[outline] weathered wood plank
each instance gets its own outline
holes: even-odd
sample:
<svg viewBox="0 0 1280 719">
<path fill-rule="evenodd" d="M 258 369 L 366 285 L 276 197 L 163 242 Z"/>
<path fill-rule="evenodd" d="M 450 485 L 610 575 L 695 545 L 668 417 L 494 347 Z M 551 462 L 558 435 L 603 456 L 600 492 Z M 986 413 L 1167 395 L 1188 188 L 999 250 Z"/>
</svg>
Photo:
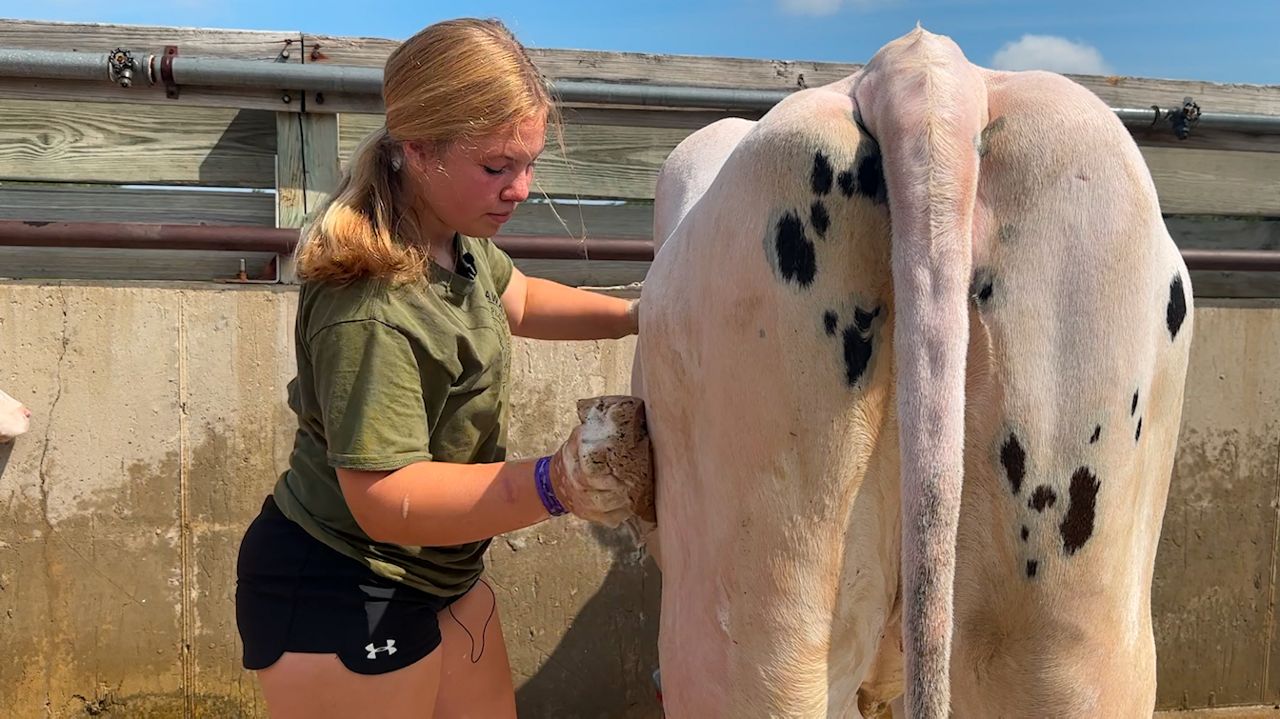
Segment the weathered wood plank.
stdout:
<svg viewBox="0 0 1280 719">
<path fill-rule="evenodd" d="M 1280 216 L 1280 154 L 1148 147 L 1141 150 L 1155 183 L 1163 212 L 1170 214 L 1202 214 Z"/>
<path fill-rule="evenodd" d="M 1198 298 L 1280 298 L 1280 274 L 1264 272 L 1191 271 L 1190 276 L 1194 296 Z"/>
<path fill-rule="evenodd" d="M 281 113 L 276 116 L 277 123 L 276 186 L 277 209 L 276 227 L 300 227 L 338 182 L 340 170 L 338 156 L 339 119 L 334 115 L 326 115 Z"/>
<path fill-rule="evenodd" d="M 340 165 L 338 157 L 339 137 L 339 115 L 328 115 L 278 113 L 277 117 L 277 148 L 276 227 L 300 227 L 310 218 L 315 216 L 323 200 L 336 186 L 340 178 Z M 295 259 L 291 256 L 282 258 L 281 280 L 285 282 L 297 282 Z"/>
<path fill-rule="evenodd" d="M 295 52 L 281 60 L 280 53 L 300 41 L 302 35 L 297 31 L 268 31 L 93 23 L 75 23 L 17 20 L 0 20 L 0 47 L 67 51 L 105 54 L 119 47 L 130 49 L 136 57 L 144 51 L 159 54 L 166 45 L 179 45 L 181 55 L 247 59 L 271 61 L 301 62 L 301 55 Z"/>
<path fill-rule="evenodd" d="M 674 146 L 692 131 L 687 128 L 661 128 L 570 124 L 564 127 L 565 153 L 561 152 L 554 139 L 550 137 L 535 179 L 535 192 L 571 197 L 644 199 L 651 198 L 658 168 Z M 340 153 L 345 164 L 356 144 L 381 124 L 383 116 L 344 114 L 340 134 Z"/>
<path fill-rule="evenodd" d="M 532 48 L 528 52 L 543 73 L 553 79 L 576 79 L 637 82 L 651 84 L 687 84 L 714 87 L 792 88 L 823 84 L 846 76 L 858 66 L 841 63 L 802 61 L 745 59 L 687 55 L 667 55 L 580 50 Z M 321 56 L 316 62 L 360 66 L 382 66 L 398 41 L 380 38 L 342 37 L 303 33 L 305 47 L 319 50 Z"/>
<path fill-rule="evenodd" d="M 271 226 L 274 220 L 274 195 L 266 192 L 239 192 L 193 191 L 165 189 L 130 189 L 106 186 L 86 186 L 26 185 L 13 183 L 0 185 L 0 220 L 82 221 Z"/>
<path fill-rule="evenodd" d="M 273 187 L 275 174 L 275 116 L 263 111 L 145 106 L 93 102 L 73 103 L 6 100 L 4 113 L 0 113 L 0 179 L 137 184 L 196 185 L 230 187 Z"/>
<path fill-rule="evenodd" d="M 529 51 L 542 72 L 553 79 L 574 79 L 766 89 L 792 89 L 804 86 L 813 87 L 842 78 L 857 70 L 861 64 L 764 59 L 753 59 L 534 48 Z M 1180 105 L 1184 97 L 1193 96 L 1204 112 L 1232 112 L 1280 115 L 1280 85 L 1249 85 L 1120 76 L 1067 76 L 1089 89 L 1113 107 L 1145 108 L 1155 103 L 1165 108 Z M 388 39 L 304 35 L 304 44 L 318 46 L 324 57 L 317 61 L 359 66 L 381 66 L 397 43 Z"/>
<path fill-rule="evenodd" d="M 513 263 L 528 276 L 548 279 L 572 286 L 603 287 L 617 287 L 635 284 L 643 281 L 650 263 L 646 262 L 559 260 L 543 260 L 517 259 Z"/>
<path fill-rule="evenodd" d="M 171 250 L 138 250 L 95 248 L 72 249 L 61 248 L 0 247 L 0 279 L 27 279 L 213 281 L 234 278 L 240 269 L 240 261 L 244 259 L 248 276 L 252 278 L 263 276 L 264 269 L 275 256 L 269 253 L 241 253 Z"/>
<path fill-rule="evenodd" d="M 522 205 L 499 235 L 540 235 L 560 237 L 587 238 L 607 237 L 651 239 L 653 207 L 651 203 L 629 203 L 622 205 L 605 205 L 551 204 L 539 199 Z"/>
<path fill-rule="evenodd" d="M 1204 112 L 1254 113 L 1268 115 L 1280 115 L 1280 84 L 1260 85 L 1120 76 L 1091 76 L 1067 75 L 1073 80 L 1086 87 L 1111 107 L 1147 108 L 1154 104 L 1166 109 L 1181 106 L 1184 97 L 1192 97 Z"/>
<path fill-rule="evenodd" d="M 1208 216 L 1173 216 L 1165 218 L 1165 224 L 1173 240 L 1181 249 L 1224 249 L 1267 250 L 1280 249 L 1280 220 L 1257 218 L 1228 218 Z"/>
<path fill-rule="evenodd" d="M 693 130 L 687 128 L 568 124 L 563 128 L 567 153 L 563 155 L 553 140 L 549 140 L 544 160 L 540 162 L 537 182 L 540 190 L 550 195 L 590 197 L 651 198 L 658 169 L 669 152 Z M 1142 149 L 1167 214 L 1280 215 L 1280 153 L 1222 151 L 1161 147 L 1146 147 Z M 359 140 L 382 122 L 380 115 L 345 115 L 340 137 L 344 159 Z"/>
</svg>

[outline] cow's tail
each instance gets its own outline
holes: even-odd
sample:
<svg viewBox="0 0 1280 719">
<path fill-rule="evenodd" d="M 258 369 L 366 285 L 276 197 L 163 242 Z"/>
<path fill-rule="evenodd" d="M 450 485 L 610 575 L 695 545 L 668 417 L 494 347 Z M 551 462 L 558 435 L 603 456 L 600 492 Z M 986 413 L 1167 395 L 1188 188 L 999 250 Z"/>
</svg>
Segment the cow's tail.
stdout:
<svg viewBox="0 0 1280 719">
<path fill-rule="evenodd" d="M 963 477 L 965 367 L 968 337 L 968 290 L 972 261 L 972 231 L 979 164 L 974 142 L 986 115 L 985 87 L 953 42 L 918 29 L 885 48 L 869 63 L 855 94 L 863 125 L 880 143 L 892 223 L 892 275 L 896 320 L 894 325 L 901 460 L 903 539 L 902 581 L 907 715 L 916 719 L 944 719 L 950 715 L 949 673 L 956 538 Z"/>
</svg>

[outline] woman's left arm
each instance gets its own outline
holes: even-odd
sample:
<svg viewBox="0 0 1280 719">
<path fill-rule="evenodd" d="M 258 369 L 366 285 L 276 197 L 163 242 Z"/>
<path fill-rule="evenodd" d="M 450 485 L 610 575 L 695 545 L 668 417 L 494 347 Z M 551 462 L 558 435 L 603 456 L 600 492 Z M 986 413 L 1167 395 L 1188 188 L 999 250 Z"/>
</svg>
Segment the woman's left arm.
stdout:
<svg viewBox="0 0 1280 719">
<path fill-rule="evenodd" d="M 513 267 L 511 279 L 501 298 L 513 335 L 534 339 L 563 340 L 615 339 L 638 333 L 638 300 L 632 301 L 567 286 L 540 278 L 529 278 Z"/>
</svg>

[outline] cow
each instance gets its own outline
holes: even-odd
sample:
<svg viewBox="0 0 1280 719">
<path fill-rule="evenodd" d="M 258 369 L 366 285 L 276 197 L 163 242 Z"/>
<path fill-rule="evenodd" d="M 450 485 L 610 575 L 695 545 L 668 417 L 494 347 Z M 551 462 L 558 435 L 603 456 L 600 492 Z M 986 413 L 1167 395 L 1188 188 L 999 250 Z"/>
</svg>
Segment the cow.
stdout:
<svg viewBox="0 0 1280 719">
<path fill-rule="evenodd" d="M 1176 446 L 1193 320 L 1192 288 L 1184 262 L 1164 226 L 1153 181 L 1132 138 L 1109 107 L 1082 86 L 1048 71 L 999 72 L 972 65 L 953 41 L 916 26 L 843 80 L 790 94 L 758 120 L 724 119 L 692 133 L 664 160 L 654 193 L 655 258 L 645 278 L 631 392 L 645 402 L 655 461 L 657 524 L 646 540 L 662 574 L 659 656 L 663 702 L 669 718 L 876 716 L 895 700 L 908 717 L 1151 717 L 1155 695 L 1155 656 L 1150 604 L 1152 572 Z"/>
<path fill-rule="evenodd" d="M 0 444 L 9 442 L 28 431 L 31 413 L 24 405 L 3 391 L 0 391 Z"/>
</svg>

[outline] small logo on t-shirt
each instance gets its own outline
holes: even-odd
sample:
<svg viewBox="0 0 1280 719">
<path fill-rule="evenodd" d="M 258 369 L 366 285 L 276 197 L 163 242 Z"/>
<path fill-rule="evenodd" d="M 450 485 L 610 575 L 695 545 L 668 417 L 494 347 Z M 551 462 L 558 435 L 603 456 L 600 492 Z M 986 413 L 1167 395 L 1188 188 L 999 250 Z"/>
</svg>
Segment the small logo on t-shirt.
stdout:
<svg viewBox="0 0 1280 719">
<path fill-rule="evenodd" d="M 384 652 L 389 656 L 397 652 L 394 639 L 388 639 L 385 646 L 377 647 L 372 643 L 367 644 L 365 648 L 368 653 L 367 659 L 373 660 L 378 658 L 379 653 Z"/>
</svg>

